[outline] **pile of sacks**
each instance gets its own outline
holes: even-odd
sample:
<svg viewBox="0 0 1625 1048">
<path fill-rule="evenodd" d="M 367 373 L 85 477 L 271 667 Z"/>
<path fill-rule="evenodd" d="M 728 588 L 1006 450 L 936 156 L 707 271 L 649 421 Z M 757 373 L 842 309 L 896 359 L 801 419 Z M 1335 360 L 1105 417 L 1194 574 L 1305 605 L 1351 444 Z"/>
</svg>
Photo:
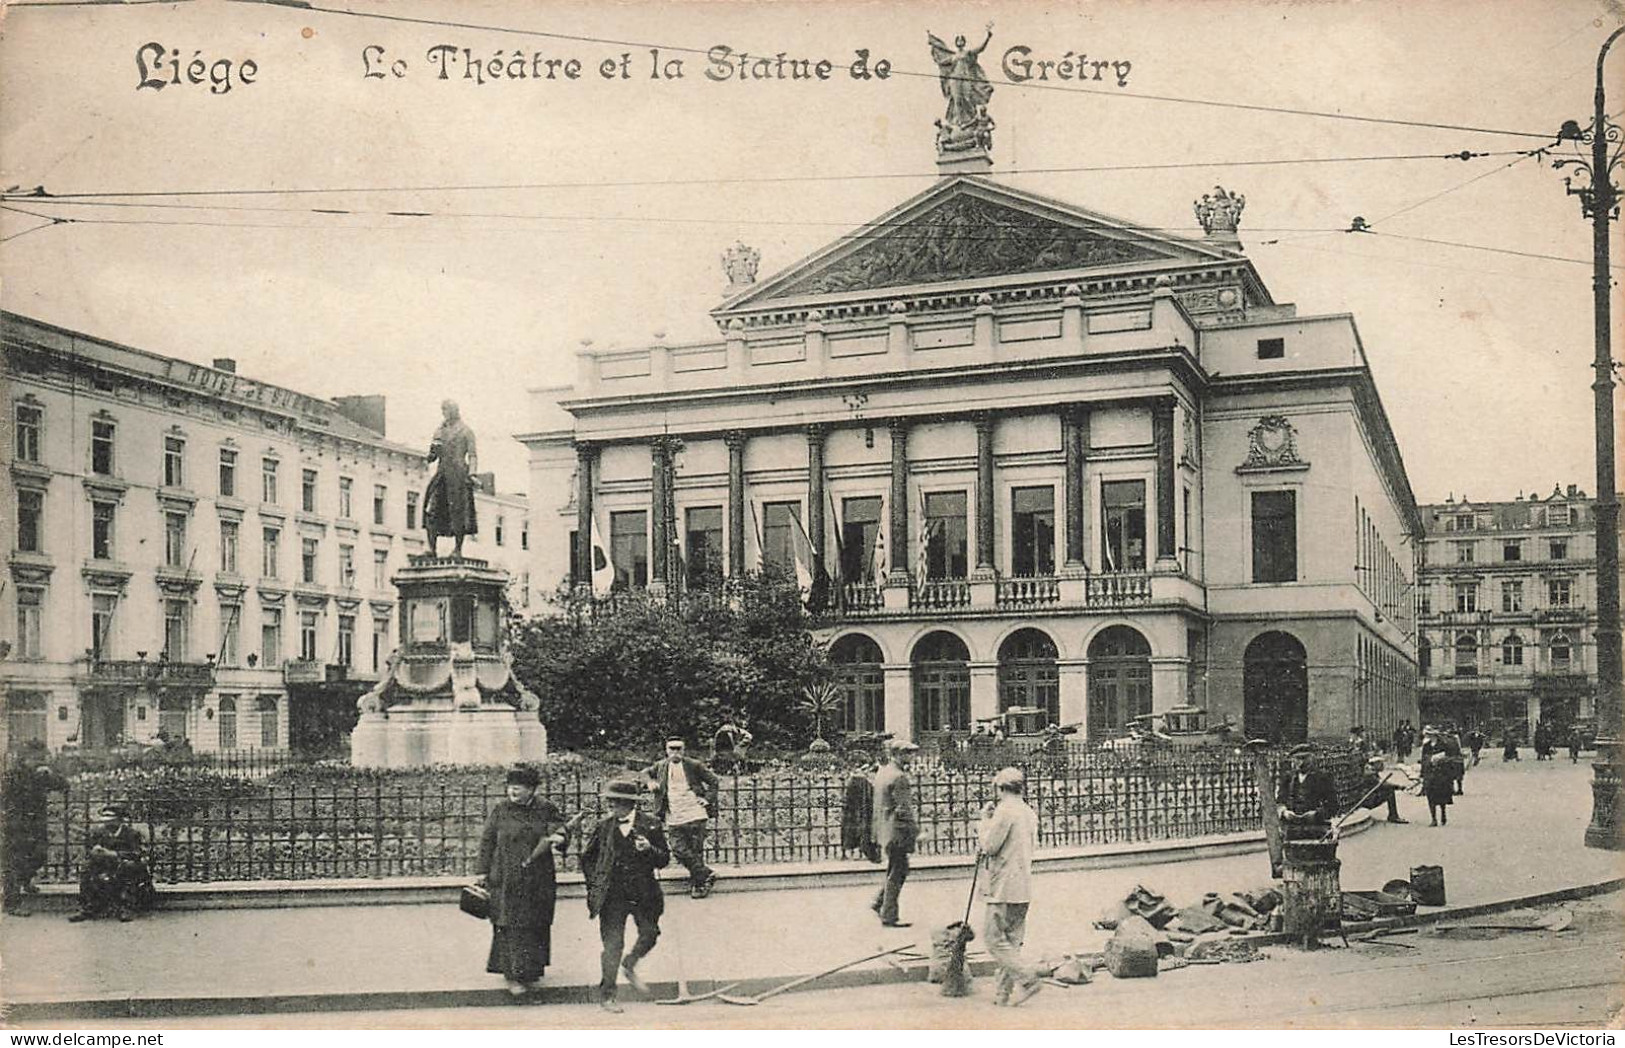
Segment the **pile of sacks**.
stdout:
<svg viewBox="0 0 1625 1048">
<path fill-rule="evenodd" d="M 1125 898 L 1112 905 L 1094 925 L 1114 933 L 1103 954 L 1104 967 L 1116 978 L 1156 976 L 1160 966 L 1177 967 L 1189 963 L 1238 959 L 1237 952 L 1218 944 L 1230 942 L 1226 937 L 1269 928 L 1269 914 L 1283 903 L 1280 891 L 1272 886 L 1225 895 L 1207 893 L 1200 902 L 1181 908 L 1173 906 L 1164 896 L 1138 885 Z"/>
</svg>

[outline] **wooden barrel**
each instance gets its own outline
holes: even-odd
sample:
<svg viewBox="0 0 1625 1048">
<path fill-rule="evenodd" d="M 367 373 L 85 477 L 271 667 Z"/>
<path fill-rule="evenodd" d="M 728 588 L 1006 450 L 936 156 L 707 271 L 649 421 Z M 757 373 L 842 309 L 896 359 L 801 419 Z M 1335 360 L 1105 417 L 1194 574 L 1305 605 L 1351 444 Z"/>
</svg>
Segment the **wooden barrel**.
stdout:
<svg viewBox="0 0 1625 1048">
<path fill-rule="evenodd" d="M 1284 842 L 1282 931 L 1302 939 L 1306 948 L 1314 948 L 1322 929 L 1336 925 L 1341 917 L 1340 861 L 1336 857 L 1337 841 L 1304 840 Z"/>
</svg>

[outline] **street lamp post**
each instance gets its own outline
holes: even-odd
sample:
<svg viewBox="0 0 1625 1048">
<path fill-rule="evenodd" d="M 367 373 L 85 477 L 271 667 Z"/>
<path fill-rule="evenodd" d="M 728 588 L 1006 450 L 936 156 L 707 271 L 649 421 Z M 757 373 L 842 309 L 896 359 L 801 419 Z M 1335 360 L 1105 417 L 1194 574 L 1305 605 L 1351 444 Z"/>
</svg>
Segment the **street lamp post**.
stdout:
<svg viewBox="0 0 1625 1048">
<path fill-rule="evenodd" d="M 1594 380 L 1596 463 L 1597 671 L 1598 760 L 1594 765 L 1592 820 L 1585 833 L 1586 846 L 1625 851 L 1625 828 L 1621 822 L 1622 667 L 1621 649 L 1618 504 L 1616 493 L 1611 324 L 1610 223 L 1619 213 L 1620 191 L 1612 179 L 1621 161 L 1621 128 L 1607 118 L 1602 64 L 1610 47 L 1625 31 L 1623 26 L 1609 36 L 1598 53 L 1593 123 L 1583 131 L 1574 120 L 1566 122 L 1559 137 L 1573 144 L 1578 156 L 1553 160 L 1553 167 L 1576 171 L 1564 181 L 1570 194 L 1580 196 L 1583 214 L 1593 222 L 1595 359 Z M 1589 145 L 1589 158 L 1581 149 Z"/>
</svg>

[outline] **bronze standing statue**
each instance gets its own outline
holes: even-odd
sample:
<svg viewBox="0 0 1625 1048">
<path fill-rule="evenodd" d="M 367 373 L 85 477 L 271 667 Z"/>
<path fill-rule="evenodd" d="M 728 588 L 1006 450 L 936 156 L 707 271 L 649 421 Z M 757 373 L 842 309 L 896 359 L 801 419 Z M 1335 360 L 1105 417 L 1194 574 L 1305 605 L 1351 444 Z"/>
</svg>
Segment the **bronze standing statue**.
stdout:
<svg viewBox="0 0 1625 1048">
<path fill-rule="evenodd" d="M 429 461 L 438 461 L 438 468 L 425 493 L 423 514 L 430 556 L 438 556 L 437 541 L 442 535 L 454 538 L 453 557 L 461 557 L 464 538 L 477 533 L 473 475 L 478 469 L 475 437 L 471 429 L 461 419 L 457 404 L 449 399 L 442 403 L 443 421 L 432 440 L 428 454 Z"/>
<path fill-rule="evenodd" d="M 945 153 L 988 148 L 991 144 L 992 121 L 985 110 L 994 89 L 980 66 L 979 57 L 991 39 L 992 23 L 988 22 L 983 42 L 974 49 L 969 48 L 963 35 L 957 36 L 951 49 L 933 34 L 927 33 L 933 58 L 939 69 L 941 91 L 947 101 L 945 116 L 937 122 L 939 152 Z"/>
</svg>

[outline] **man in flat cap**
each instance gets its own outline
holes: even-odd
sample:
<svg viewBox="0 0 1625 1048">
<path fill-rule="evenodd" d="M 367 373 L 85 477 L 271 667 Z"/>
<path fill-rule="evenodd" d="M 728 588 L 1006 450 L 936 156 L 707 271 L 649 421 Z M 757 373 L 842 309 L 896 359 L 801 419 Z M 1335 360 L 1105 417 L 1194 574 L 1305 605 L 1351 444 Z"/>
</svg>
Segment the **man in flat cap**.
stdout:
<svg viewBox="0 0 1625 1048">
<path fill-rule="evenodd" d="M 705 898 L 711 893 L 717 875 L 704 861 L 705 834 L 709 818 L 716 811 L 720 784 L 717 776 L 699 760 L 687 756 L 685 739 L 674 736 L 665 742 L 666 759 L 651 765 L 645 772 L 653 792 L 653 815 L 663 821 L 674 856 L 689 871 L 691 898 Z"/>
<path fill-rule="evenodd" d="M 625 1010 L 617 1001 L 617 975 L 623 971 L 634 990 L 646 995 L 649 989 L 636 971 L 637 963 L 653 949 L 660 934 L 659 920 L 664 911 L 664 899 L 655 871 L 668 865 L 671 855 L 659 820 L 637 809 L 644 789 L 637 778 L 617 779 L 606 784 L 602 794 L 610 812 L 593 827 L 581 855 L 581 867 L 586 880 L 589 915 L 599 920 L 602 945 L 600 995 L 600 1007 L 617 1015 Z M 629 917 L 634 921 L 638 936 L 631 950 L 624 953 L 626 922 Z"/>
<path fill-rule="evenodd" d="M 909 857 L 915 846 L 918 830 L 911 781 L 906 771 L 918 748 L 914 743 L 899 739 L 887 741 L 888 759 L 876 774 L 874 793 L 874 839 L 885 855 L 887 864 L 886 880 L 871 905 L 886 927 L 908 927 L 910 923 L 899 920 L 899 896 L 909 871 Z"/>
<path fill-rule="evenodd" d="M 151 876 L 142 856 L 144 837 L 129 824 L 129 810 L 120 804 L 107 804 L 101 811 L 102 822 L 88 834 L 85 863 L 80 882 L 80 910 L 68 919 L 75 923 L 115 914 L 122 923 L 132 921 L 136 913 L 150 905 L 156 895 Z"/>
<path fill-rule="evenodd" d="M 1291 768 L 1278 784 L 1277 796 L 1284 839 L 1289 840 L 1319 839 L 1326 836 L 1338 814 L 1339 803 L 1335 783 L 1330 773 L 1317 766 L 1313 746 L 1302 742 L 1288 751 Z"/>
<path fill-rule="evenodd" d="M 1037 971 L 1022 960 L 1026 923 L 1031 897 L 1031 866 L 1037 838 L 1037 816 L 1023 798 L 1025 782 L 1021 769 L 1006 766 L 992 777 L 997 799 L 985 807 L 978 828 L 979 857 L 986 864 L 984 944 L 1000 966 L 994 1004 L 1017 1007 L 1043 987 Z"/>
</svg>

